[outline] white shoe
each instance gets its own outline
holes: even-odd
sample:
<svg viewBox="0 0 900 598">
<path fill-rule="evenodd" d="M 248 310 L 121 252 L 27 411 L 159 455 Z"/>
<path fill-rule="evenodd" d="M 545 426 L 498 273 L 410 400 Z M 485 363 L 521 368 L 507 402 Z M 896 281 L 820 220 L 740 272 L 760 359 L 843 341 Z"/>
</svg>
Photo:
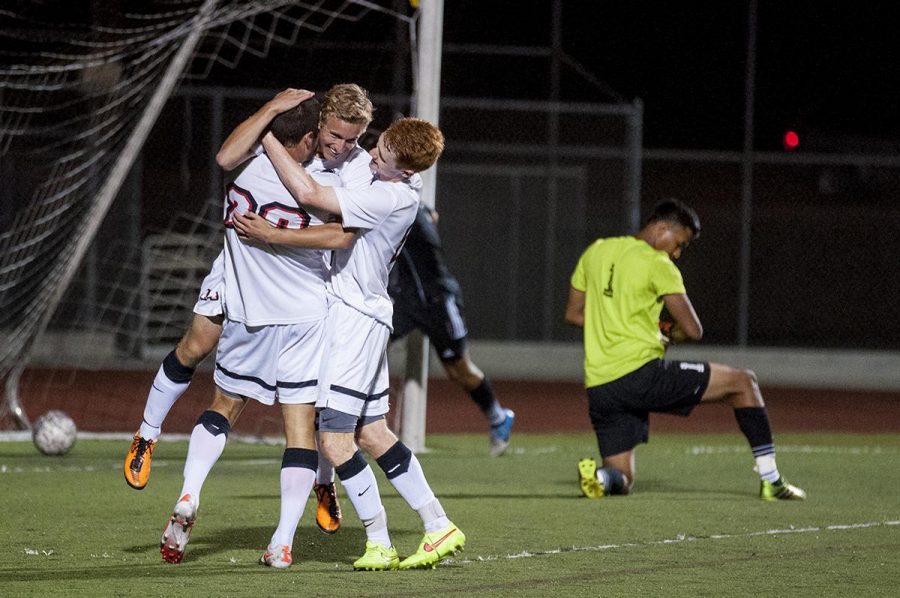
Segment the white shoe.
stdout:
<svg viewBox="0 0 900 598">
<path fill-rule="evenodd" d="M 160 543 L 160 552 L 165 561 L 173 564 L 180 563 L 183 558 L 185 548 L 189 540 L 196 517 L 197 509 L 193 503 L 190 495 L 186 494 L 179 499 L 165 528 Z"/>
<path fill-rule="evenodd" d="M 291 566 L 292 562 L 291 550 L 287 545 L 273 546 L 270 545 L 265 552 L 260 558 L 260 564 L 276 568 L 286 568 Z"/>
</svg>

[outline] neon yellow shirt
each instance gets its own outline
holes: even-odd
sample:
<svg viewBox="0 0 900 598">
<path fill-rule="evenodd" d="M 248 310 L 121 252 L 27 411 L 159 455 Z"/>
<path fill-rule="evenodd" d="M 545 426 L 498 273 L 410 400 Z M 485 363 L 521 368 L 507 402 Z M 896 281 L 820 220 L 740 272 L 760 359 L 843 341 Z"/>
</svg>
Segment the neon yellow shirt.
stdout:
<svg viewBox="0 0 900 598">
<path fill-rule="evenodd" d="M 612 381 L 636 370 L 651 360 L 662 358 L 665 352 L 659 333 L 659 319 L 663 306 L 662 296 L 670 294 L 682 294 L 686 292 L 681 273 L 666 253 L 655 249 L 645 241 L 632 237 L 615 237 L 598 240 L 588 247 L 579 259 L 571 279 L 572 288 L 585 293 L 584 349 L 585 355 L 585 386 L 589 388 Z"/>
</svg>

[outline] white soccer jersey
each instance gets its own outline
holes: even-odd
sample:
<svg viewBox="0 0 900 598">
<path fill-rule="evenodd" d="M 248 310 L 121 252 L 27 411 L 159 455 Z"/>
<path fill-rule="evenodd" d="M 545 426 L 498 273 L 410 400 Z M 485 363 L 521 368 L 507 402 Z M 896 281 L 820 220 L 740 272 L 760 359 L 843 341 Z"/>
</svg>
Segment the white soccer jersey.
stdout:
<svg viewBox="0 0 900 598">
<path fill-rule="evenodd" d="M 343 226 L 361 229 L 350 249 L 334 251 L 329 288 L 334 295 L 350 306 L 392 328 L 393 305 L 387 291 L 389 272 L 415 219 L 421 191 L 421 179 L 417 175 L 406 182 L 387 182 L 374 181 L 365 189 L 335 189 L 340 205 Z"/>
<path fill-rule="evenodd" d="M 298 228 L 321 224 L 321 220 L 299 207 L 282 183 L 267 156 L 261 155 L 254 158 L 226 189 L 225 208 L 225 286 L 227 293 L 225 304 L 226 314 L 229 319 L 252 326 L 302 323 L 324 318 L 327 312 L 324 281 L 327 272 L 323 251 L 254 242 L 244 242 L 239 239 L 231 223 L 233 213 L 252 211 L 279 227 Z M 318 172 L 314 177 L 322 184 L 339 187 L 340 181 L 336 176 Z"/>
<path fill-rule="evenodd" d="M 311 173 L 320 172 L 329 172 L 338 175 L 344 188 L 355 189 L 368 187 L 372 181 L 373 175 L 370 168 L 371 156 L 363 149 L 358 146 L 351 151 L 346 159 L 340 162 L 332 161 L 324 161 L 320 156 L 316 156 L 306 169 Z"/>
<path fill-rule="evenodd" d="M 339 184 L 335 184 L 334 179 L 320 179 L 323 184 L 348 188 L 361 188 L 368 187 L 372 180 L 372 173 L 370 167 L 371 158 L 365 150 L 357 146 L 343 162 L 327 162 L 316 156 L 306 169 L 317 178 L 316 172 L 335 173 L 340 179 Z M 203 281 L 198 298 L 193 311 L 198 314 L 205 315 L 210 317 L 223 314 L 225 310 L 224 259 L 224 250 L 216 257 L 210 272 Z M 256 157 L 264 155 L 262 144 L 258 144 L 252 149 Z M 330 250 L 325 257 L 326 265 L 330 260 Z M 293 199 L 291 205 L 297 204 Z"/>
</svg>

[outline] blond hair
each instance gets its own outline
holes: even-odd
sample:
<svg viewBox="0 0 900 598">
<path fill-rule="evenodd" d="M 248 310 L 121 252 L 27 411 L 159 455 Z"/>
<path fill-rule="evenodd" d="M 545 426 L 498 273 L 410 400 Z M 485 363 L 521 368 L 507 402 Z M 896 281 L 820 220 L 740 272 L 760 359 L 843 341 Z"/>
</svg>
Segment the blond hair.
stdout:
<svg viewBox="0 0 900 598">
<path fill-rule="evenodd" d="M 333 85 L 326 93 L 323 100 L 320 115 L 320 126 L 324 124 L 329 116 L 333 116 L 343 121 L 356 125 L 368 126 L 373 119 L 373 106 L 365 89 L 356 84 L 350 83 Z"/>
<path fill-rule="evenodd" d="M 439 128 L 430 122 L 418 118 L 408 117 L 395 120 L 383 134 L 383 139 L 386 146 L 396 156 L 397 166 L 419 172 L 431 167 L 438 159 L 444 148 L 444 137 Z"/>
</svg>

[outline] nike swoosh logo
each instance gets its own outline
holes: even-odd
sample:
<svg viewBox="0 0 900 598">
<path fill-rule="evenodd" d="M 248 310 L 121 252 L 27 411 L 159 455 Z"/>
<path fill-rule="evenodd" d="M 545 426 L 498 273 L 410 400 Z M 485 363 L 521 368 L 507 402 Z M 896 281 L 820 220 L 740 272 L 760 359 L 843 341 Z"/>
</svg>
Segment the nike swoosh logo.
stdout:
<svg viewBox="0 0 900 598">
<path fill-rule="evenodd" d="M 437 540 L 432 544 L 426 542 L 423 547 L 426 552 L 430 552 L 436 549 L 451 535 L 458 529 L 454 528 Z"/>
<path fill-rule="evenodd" d="M 361 492 L 358 493 L 358 496 L 361 496 L 365 494 L 371 487 L 371 485 L 366 488 L 366 489 Z"/>
<path fill-rule="evenodd" d="M 400 467 L 400 464 L 397 464 L 394 466 L 385 473 L 391 473 Z"/>
</svg>

